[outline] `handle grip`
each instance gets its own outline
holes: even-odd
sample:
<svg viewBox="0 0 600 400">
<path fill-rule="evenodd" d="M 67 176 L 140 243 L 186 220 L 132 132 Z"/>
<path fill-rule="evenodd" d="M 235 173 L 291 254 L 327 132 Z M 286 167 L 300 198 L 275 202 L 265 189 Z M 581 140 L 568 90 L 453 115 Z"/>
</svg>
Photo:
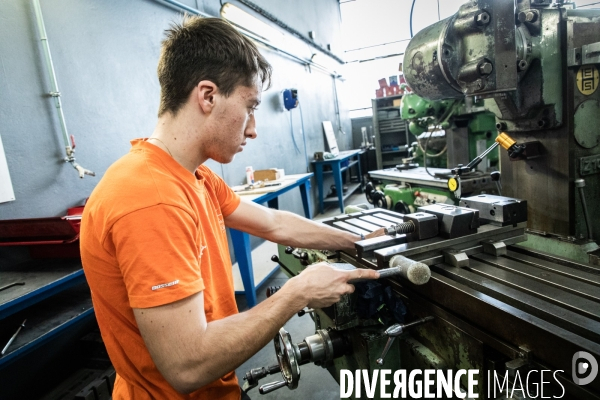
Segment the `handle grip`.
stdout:
<svg viewBox="0 0 600 400">
<path fill-rule="evenodd" d="M 275 382 L 262 385 L 259 389 L 260 394 L 266 394 L 281 388 L 287 386 L 287 382 L 285 381 L 277 381 L 279 382 Z"/>
</svg>

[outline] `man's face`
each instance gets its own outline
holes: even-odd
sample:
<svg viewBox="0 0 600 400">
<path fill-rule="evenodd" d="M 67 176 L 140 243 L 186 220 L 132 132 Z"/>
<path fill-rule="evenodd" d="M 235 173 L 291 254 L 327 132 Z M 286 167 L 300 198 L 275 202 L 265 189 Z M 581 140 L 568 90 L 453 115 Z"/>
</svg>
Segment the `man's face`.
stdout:
<svg viewBox="0 0 600 400">
<path fill-rule="evenodd" d="M 228 163 L 232 161 L 237 153 L 242 151 L 248 138 L 253 139 L 257 137 L 255 117 L 254 113 L 261 101 L 262 82 L 256 77 L 250 87 L 239 85 L 228 98 L 219 94 L 216 99 L 216 103 L 210 119 L 210 125 L 211 133 L 209 141 L 204 149 L 208 157 L 220 163 Z"/>
</svg>

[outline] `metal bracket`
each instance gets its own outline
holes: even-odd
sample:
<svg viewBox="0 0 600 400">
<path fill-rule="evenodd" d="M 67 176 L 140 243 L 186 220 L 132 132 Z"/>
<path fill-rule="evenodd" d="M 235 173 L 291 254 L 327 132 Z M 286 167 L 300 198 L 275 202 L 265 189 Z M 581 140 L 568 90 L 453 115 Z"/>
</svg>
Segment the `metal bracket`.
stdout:
<svg viewBox="0 0 600 400">
<path fill-rule="evenodd" d="M 510 376 L 514 377 L 517 371 L 520 371 L 525 368 L 531 363 L 532 357 L 532 351 L 528 348 L 524 346 L 519 346 L 519 358 L 509 361 L 505 363 L 506 368 Z"/>
<path fill-rule="evenodd" d="M 582 46 L 581 61 L 582 65 L 593 64 L 600 63 L 600 41 L 595 43 L 588 44 Z"/>
<path fill-rule="evenodd" d="M 600 63 L 600 42 L 597 42 L 584 45 L 581 47 L 572 48 L 567 51 L 567 63 L 568 67 L 578 66 L 591 64 L 595 64 Z"/>
<path fill-rule="evenodd" d="M 455 267 L 461 268 L 469 266 L 469 260 L 468 256 L 465 252 L 457 250 L 450 249 L 443 251 L 444 258 L 444 262 L 450 264 Z"/>
<path fill-rule="evenodd" d="M 492 255 L 497 257 L 501 256 L 505 256 L 507 253 L 507 248 L 505 243 L 501 241 L 497 242 L 494 242 L 493 240 L 490 240 L 482 242 L 484 253 Z"/>
<path fill-rule="evenodd" d="M 520 154 L 511 156 L 509 152 L 509 157 L 510 161 L 514 161 L 527 160 L 535 158 L 541 156 L 541 150 L 542 144 L 538 141 L 532 141 L 528 142 L 520 143 L 521 146 L 524 146 L 524 150 Z M 539 129 L 546 127 L 550 122 L 542 118 L 539 122 Z"/>
<path fill-rule="evenodd" d="M 318 330 L 322 328 L 321 323 L 320 317 L 318 313 L 314 313 L 313 316 L 314 314 L 315 329 Z"/>
</svg>

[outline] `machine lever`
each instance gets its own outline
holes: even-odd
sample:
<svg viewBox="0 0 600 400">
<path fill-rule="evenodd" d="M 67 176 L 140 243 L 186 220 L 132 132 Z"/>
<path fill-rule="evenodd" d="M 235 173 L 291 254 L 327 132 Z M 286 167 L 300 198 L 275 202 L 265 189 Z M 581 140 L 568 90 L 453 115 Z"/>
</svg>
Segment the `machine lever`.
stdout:
<svg viewBox="0 0 600 400">
<path fill-rule="evenodd" d="M 242 387 L 243 392 L 247 392 L 258 385 L 259 380 L 269 375 L 277 373 L 281 371 L 279 364 L 278 364 L 267 367 L 255 368 L 247 372 L 243 378 L 246 381 Z"/>
<path fill-rule="evenodd" d="M 406 329 L 425 323 L 434 319 L 435 318 L 431 316 L 429 316 L 424 318 L 404 325 L 400 324 L 395 324 L 386 329 L 385 333 L 388 337 L 388 339 L 384 349 L 381 357 L 375 361 L 376 363 L 381 366 L 384 364 L 384 360 L 396 337 L 402 334 Z"/>
<path fill-rule="evenodd" d="M 300 311 L 296 314 L 300 317 L 308 313 L 309 314 L 313 313 L 316 311 L 313 309 L 304 309 Z"/>
<path fill-rule="evenodd" d="M 296 274 L 292 272 L 289 268 L 282 263 L 277 255 L 273 255 L 271 258 L 272 261 L 278 263 L 289 275 L 293 276 L 297 275 Z"/>
<path fill-rule="evenodd" d="M 388 278 L 399 275 L 408 280 L 413 284 L 420 285 L 427 283 L 431 276 L 430 268 L 425 264 L 421 262 L 412 260 L 400 255 L 396 255 L 390 259 L 389 264 L 390 268 L 387 268 L 378 270 L 379 274 L 379 279 Z M 355 268 L 349 264 L 341 263 L 332 263 L 331 265 L 336 268 L 347 270 Z M 348 283 L 354 284 L 370 280 L 371 279 L 358 278 L 349 280 Z"/>
<path fill-rule="evenodd" d="M 281 388 L 287 386 L 287 382 L 285 381 L 277 381 L 279 382 L 270 383 L 262 385 L 259 389 L 260 394 L 266 394 Z"/>
</svg>

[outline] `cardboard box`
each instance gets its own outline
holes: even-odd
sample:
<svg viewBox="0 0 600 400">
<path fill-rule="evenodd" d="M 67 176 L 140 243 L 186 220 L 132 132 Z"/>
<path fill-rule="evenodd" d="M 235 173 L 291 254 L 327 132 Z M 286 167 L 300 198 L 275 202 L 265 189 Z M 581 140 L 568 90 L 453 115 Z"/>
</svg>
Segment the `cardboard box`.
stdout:
<svg viewBox="0 0 600 400">
<path fill-rule="evenodd" d="M 260 181 L 267 181 L 267 180 L 271 181 L 276 180 L 281 178 L 280 173 L 276 168 L 270 168 L 272 169 L 254 171 L 254 180 L 255 182 Z"/>
</svg>

